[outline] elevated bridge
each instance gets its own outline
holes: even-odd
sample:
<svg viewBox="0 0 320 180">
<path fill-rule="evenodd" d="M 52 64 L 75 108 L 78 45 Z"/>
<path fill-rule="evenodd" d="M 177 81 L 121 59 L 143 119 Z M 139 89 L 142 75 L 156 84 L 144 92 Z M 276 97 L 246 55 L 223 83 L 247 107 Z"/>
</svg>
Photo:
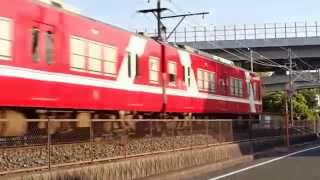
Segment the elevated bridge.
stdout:
<svg viewBox="0 0 320 180">
<path fill-rule="evenodd" d="M 186 45 L 232 60 L 240 64 L 240 66 L 248 68 L 250 64 L 248 61 L 250 58 L 249 48 L 260 54 L 254 54 L 254 59 L 263 59 L 266 57 L 280 64 L 285 65 L 288 61 L 288 53 L 286 49 L 289 48 L 294 52 L 294 62 L 298 65 L 299 69 L 313 69 L 300 61 L 298 60 L 301 59 L 311 65 L 315 69 L 320 68 L 320 28 L 318 22 L 296 22 L 292 23 L 278 23 L 258 25 L 238 25 L 217 27 L 215 26 L 200 27 L 196 26 L 177 30 L 169 39 L 170 42 Z M 256 71 L 276 71 L 279 69 L 256 65 L 255 66 Z"/>
<path fill-rule="evenodd" d="M 320 86 L 320 73 L 318 72 L 295 72 L 293 76 L 294 81 L 295 80 L 294 84 L 294 88 L 295 90 L 304 89 L 319 88 Z M 262 78 L 264 85 L 264 91 L 267 92 L 282 91 L 287 90 L 289 80 L 289 76 L 287 75 L 272 75 L 274 76 L 266 77 Z"/>
</svg>

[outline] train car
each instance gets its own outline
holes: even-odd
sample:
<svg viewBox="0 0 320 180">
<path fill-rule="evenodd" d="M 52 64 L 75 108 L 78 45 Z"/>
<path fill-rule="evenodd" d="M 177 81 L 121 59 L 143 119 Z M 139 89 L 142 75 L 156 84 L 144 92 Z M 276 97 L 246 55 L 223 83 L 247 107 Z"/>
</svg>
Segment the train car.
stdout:
<svg viewBox="0 0 320 180">
<path fill-rule="evenodd" d="M 124 118 L 128 116 L 141 119 L 156 118 L 182 118 L 186 117 L 201 118 L 205 117 L 242 118 L 257 116 L 262 111 L 261 94 L 261 81 L 255 74 L 221 61 L 208 55 L 183 47 L 155 41 L 154 39 L 130 32 L 114 26 L 85 17 L 77 13 L 67 10 L 59 3 L 50 1 L 44 2 L 36 0 L 12 0 L 0 2 L 0 80 L 1 84 L 0 103 L 0 119 L 5 119 L 0 124 L 0 136 L 19 136 L 26 133 L 27 126 L 26 119 L 71 118 L 87 121 L 93 118 Z"/>
</svg>

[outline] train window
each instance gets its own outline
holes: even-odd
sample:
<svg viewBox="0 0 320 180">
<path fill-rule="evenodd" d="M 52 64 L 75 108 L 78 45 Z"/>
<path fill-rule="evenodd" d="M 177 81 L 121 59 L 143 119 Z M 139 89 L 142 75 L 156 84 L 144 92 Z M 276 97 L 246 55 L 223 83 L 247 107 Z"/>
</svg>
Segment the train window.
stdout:
<svg viewBox="0 0 320 180">
<path fill-rule="evenodd" d="M 40 32 L 38 28 L 37 27 L 33 27 L 32 30 L 32 59 L 34 62 L 38 62 L 39 60 L 39 40 L 40 40 L 39 38 Z"/>
<path fill-rule="evenodd" d="M 254 98 L 257 99 L 258 99 L 257 85 L 257 83 L 255 82 L 253 82 L 253 88 Z"/>
<path fill-rule="evenodd" d="M 46 60 L 48 64 L 52 64 L 53 58 L 53 36 L 52 32 L 48 31 L 46 34 Z"/>
<path fill-rule="evenodd" d="M 226 91 L 227 87 L 225 78 L 221 78 L 223 79 L 220 79 L 220 86 L 221 94 L 224 94 L 222 95 L 226 94 Z"/>
<path fill-rule="evenodd" d="M 117 57 L 117 49 L 111 46 L 105 46 L 104 49 L 104 71 L 105 75 L 115 75 L 116 73 Z"/>
<path fill-rule="evenodd" d="M 159 83 L 159 78 L 160 66 L 160 62 L 158 58 L 151 57 L 149 60 L 149 81 L 152 83 Z"/>
<path fill-rule="evenodd" d="M 184 73 L 183 79 L 183 83 L 184 81 L 189 88 L 191 85 L 191 68 L 189 67 L 183 66 L 183 75 Z"/>
<path fill-rule="evenodd" d="M 250 98 L 251 92 L 251 83 L 249 82 L 247 82 L 247 93 Z"/>
<path fill-rule="evenodd" d="M 0 59 L 3 60 L 11 60 L 11 45 L 12 41 L 11 32 L 11 21 L 6 19 L 1 19 L 0 17 Z"/>
<path fill-rule="evenodd" d="M 93 42 L 89 42 L 89 49 L 88 66 L 88 71 L 92 73 L 101 73 L 102 55 L 102 46 L 100 44 Z"/>
<path fill-rule="evenodd" d="M 216 89 L 215 80 L 215 73 L 212 72 L 199 69 L 198 72 L 198 85 L 200 90 L 207 91 L 211 93 L 215 93 Z"/>
<path fill-rule="evenodd" d="M 128 64 L 128 77 L 132 78 L 131 77 L 132 73 L 131 67 L 132 61 L 131 53 L 129 52 L 127 52 Z"/>
<path fill-rule="evenodd" d="M 135 68 L 136 72 L 136 77 L 140 75 L 139 62 L 139 56 L 140 55 L 136 54 L 135 60 L 136 70 Z"/>
<path fill-rule="evenodd" d="M 136 54 L 129 52 L 127 52 L 128 60 L 128 77 L 137 77 L 139 72 L 138 73 L 139 69 L 138 67 L 139 63 L 139 56 Z"/>
<path fill-rule="evenodd" d="M 243 83 L 242 83 L 243 81 L 241 79 L 231 78 L 230 85 L 231 95 L 236 96 L 242 97 L 243 95 Z"/>
<path fill-rule="evenodd" d="M 204 71 L 199 69 L 197 73 L 198 82 L 198 86 L 200 90 L 204 90 Z"/>
<path fill-rule="evenodd" d="M 242 97 L 243 97 L 243 81 L 241 80 L 238 81 L 239 91 L 239 96 Z"/>
<path fill-rule="evenodd" d="M 215 93 L 216 89 L 215 76 L 215 74 L 213 73 L 209 73 L 209 92 L 214 93 Z"/>
<path fill-rule="evenodd" d="M 191 84 L 191 67 L 188 67 L 187 70 L 187 79 L 188 85 L 190 88 Z"/>
<path fill-rule="evenodd" d="M 186 73 L 187 69 L 186 71 L 186 66 L 182 66 L 183 74 L 183 79 L 182 80 L 185 84 L 186 80 L 186 75 L 187 77 Z"/>
<path fill-rule="evenodd" d="M 176 85 L 177 71 L 177 67 L 175 66 L 177 66 L 175 62 L 171 61 L 169 61 L 168 66 L 169 81 L 169 85 Z"/>
<path fill-rule="evenodd" d="M 209 80 L 209 72 L 205 71 L 204 72 L 204 90 L 207 91 L 209 90 L 209 83 L 210 85 Z"/>
<path fill-rule="evenodd" d="M 86 62 L 85 64 L 86 56 L 85 58 L 86 41 L 82 39 L 74 37 L 72 38 L 71 39 L 71 43 L 70 41 L 71 47 L 71 54 L 70 63 L 71 69 L 79 71 L 84 71 Z"/>
</svg>

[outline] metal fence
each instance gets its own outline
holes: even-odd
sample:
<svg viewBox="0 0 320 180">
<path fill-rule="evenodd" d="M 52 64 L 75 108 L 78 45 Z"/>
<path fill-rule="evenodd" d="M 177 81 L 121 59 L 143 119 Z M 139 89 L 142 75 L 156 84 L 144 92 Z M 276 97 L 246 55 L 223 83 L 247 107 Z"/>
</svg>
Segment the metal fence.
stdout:
<svg viewBox="0 0 320 180">
<path fill-rule="evenodd" d="M 295 22 L 291 23 L 268 23 L 260 25 L 252 24 L 254 25 L 245 25 L 217 26 L 189 26 L 175 31 L 168 41 L 171 42 L 189 42 L 210 41 L 235 40 L 270 39 L 293 38 L 305 37 L 303 38 L 315 37 L 319 37 L 319 26 L 318 22 Z M 147 30 L 143 30 L 153 36 L 157 34 L 156 31 L 151 32 Z"/>
<path fill-rule="evenodd" d="M 49 169 L 53 167 L 57 167 L 76 164 L 89 163 L 101 161 L 110 161 L 139 156 L 199 148 L 205 148 L 222 144 L 246 141 L 251 141 L 257 139 L 270 139 L 283 136 L 285 132 L 283 126 L 282 120 L 272 123 L 256 123 L 251 120 L 179 120 L 175 119 L 169 120 L 132 120 L 128 121 L 120 120 L 112 120 L 96 119 L 89 122 L 85 123 L 72 119 L 49 119 L 47 120 L 29 120 L 29 133 L 22 137 L 0 137 L 0 175 L 16 172 L 40 169 Z M 305 135 L 315 133 L 315 126 L 314 122 L 302 121 L 290 128 L 290 135 Z"/>
</svg>

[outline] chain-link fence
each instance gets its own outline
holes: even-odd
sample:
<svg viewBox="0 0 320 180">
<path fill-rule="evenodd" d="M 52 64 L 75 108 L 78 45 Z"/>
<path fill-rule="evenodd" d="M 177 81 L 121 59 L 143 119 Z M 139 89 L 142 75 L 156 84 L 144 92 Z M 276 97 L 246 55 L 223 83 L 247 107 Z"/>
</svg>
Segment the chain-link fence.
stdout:
<svg viewBox="0 0 320 180">
<path fill-rule="evenodd" d="M 73 119 L 28 120 L 28 131 L 24 136 L 18 137 L 0 137 L 0 174 L 35 169 L 46 169 L 59 166 L 103 161 L 107 162 L 131 157 L 200 148 L 204 148 L 229 143 L 267 139 L 285 136 L 286 132 L 285 124 L 281 116 L 265 117 L 260 120 L 246 120 L 242 119 L 236 120 L 225 119 L 205 120 L 192 119 L 188 120 L 173 119 L 169 120 L 135 120 L 95 119 L 84 122 Z M 296 121 L 293 123 L 289 122 L 289 130 L 290 136 L 295 137 L 313 134 L 317 133 L 317 123 L 313 121 Z"/>
</svg>

